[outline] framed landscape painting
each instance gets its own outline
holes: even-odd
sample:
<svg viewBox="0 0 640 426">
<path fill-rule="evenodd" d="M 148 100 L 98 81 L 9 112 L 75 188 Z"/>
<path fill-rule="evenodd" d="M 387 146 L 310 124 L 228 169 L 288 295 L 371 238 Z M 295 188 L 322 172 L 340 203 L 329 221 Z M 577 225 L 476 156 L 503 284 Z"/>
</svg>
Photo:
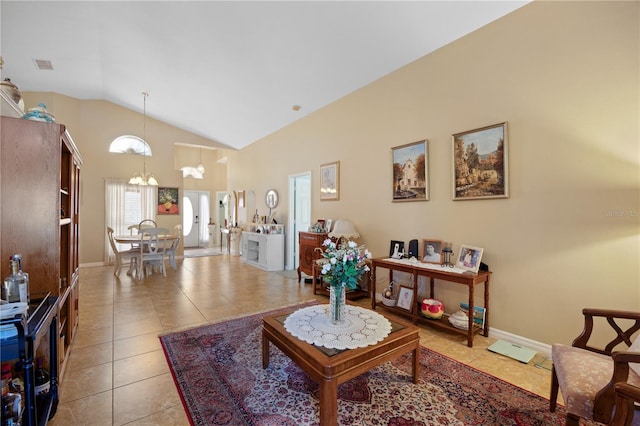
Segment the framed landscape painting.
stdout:
<svg viewBox="0 0 640 426">
<path fill-rule="evenodd" d="M 393 193 L 392 202 L 424 201 L 429 199 L 428 188 L 428 154 L 427 149 L 428 141 L 424 140 L 417 142 L 393 148 L 392 149 L 392 180 Z"/>
<path fill-rule="evenodd" d="M 453 147 L 453 200 L 463 200 L 493 198 L 509 198 L 508 187 L 507 122 L 493 125 L 465 132 L 454 134 L 452 139 Z"/>
</svg>

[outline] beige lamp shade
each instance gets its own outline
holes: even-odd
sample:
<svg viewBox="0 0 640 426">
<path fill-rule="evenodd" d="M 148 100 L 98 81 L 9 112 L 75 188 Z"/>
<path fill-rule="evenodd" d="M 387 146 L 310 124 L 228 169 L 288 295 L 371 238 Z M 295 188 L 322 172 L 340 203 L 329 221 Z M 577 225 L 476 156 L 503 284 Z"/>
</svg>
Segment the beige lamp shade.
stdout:
<svg viewBox="0 0 640 426">
<path fill-rule="evenodd" d="M 350 239 L 359 238 L 360 234 L 356 230 L 352 222 L 347 219 L 339 219 L 334 223 L 333 230 L 328 234 L 330 238 L 343 239 Z"/>
</svg>

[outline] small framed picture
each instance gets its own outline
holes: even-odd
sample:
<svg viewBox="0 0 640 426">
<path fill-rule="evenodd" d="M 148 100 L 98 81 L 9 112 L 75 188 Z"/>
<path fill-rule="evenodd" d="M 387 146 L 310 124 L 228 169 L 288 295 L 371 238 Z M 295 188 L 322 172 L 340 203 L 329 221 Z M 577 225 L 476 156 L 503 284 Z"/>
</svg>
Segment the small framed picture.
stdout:
<svg viewBox="0 0 640 426">
<path fill-rule="evenodd" d="M 426 263 L 441 264 L 442 262 L 442 240 L 423 239 L 422 262 Z"/>
<path fill-rule="evenodd" d="M 483 248 L 476 247 L 464 245 L 461 245 L 459 252 L 459 256 L 456 265 L 458 267 L 472 272 L 477 273 L 480 265 L 483 252 Z"/>
<path fill-rule="evenodd" d="M 163 187 L 158 187 L 158 197 L 157 214 L 162 215 L 179 215 L 179 199 L 178 194 L 179 188 Z"/>
<path fill-rule="evenodd" d="M 413 303 L 414 293 L 413 288 L 409 287 L 401 286 L 400 289 L 396 306 L 402 309 L 407 310 L 411 312 L 413 311 Z"/>
<path fill-rule="evenodd" d="M 320 166 L 320 201 L 338 201 L 340 192 L 339 188 L 340 170 L 340 161 L 324 164 Z"/>
<path fill-rule="evenodd" d="M 403 257 L 404 251 L 404 242 L 402 241 L 391 240 L 390 247 L 389 257 L 396 259 L 399 259 Z"/>
</svg>

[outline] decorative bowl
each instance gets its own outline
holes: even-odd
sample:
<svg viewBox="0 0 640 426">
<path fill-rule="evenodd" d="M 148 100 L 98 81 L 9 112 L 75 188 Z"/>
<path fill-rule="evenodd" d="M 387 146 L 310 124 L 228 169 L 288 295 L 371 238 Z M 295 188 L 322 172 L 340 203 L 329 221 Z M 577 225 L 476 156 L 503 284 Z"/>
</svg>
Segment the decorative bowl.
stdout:
<svg viewBox="0 0 640 426">
<path fill-rule="evenodd" d="M 443 316 L 444 312 L 444 304 L 440 300 L 428 298 L 422 299 L 421 307 L 421 311 L 424 316 L 431 319 L 439 319 Z"/>
<path fill-rule="evenodd" d="M 459 329 L 466 330 L 468 330 L 468 317 L 464 311 L 460 310 L 455 313 L 449 316 L 449 322 L 455 327 Z"/>
</svg>

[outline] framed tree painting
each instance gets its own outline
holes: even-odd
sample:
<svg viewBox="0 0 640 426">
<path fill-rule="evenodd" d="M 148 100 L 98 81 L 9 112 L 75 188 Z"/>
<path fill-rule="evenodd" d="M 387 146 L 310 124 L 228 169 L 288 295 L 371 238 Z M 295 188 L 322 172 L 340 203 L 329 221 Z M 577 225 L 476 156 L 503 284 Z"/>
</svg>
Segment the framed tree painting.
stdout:
<svg viewBox="0 0 640 426">
<path fill-rule="evenodd" d="M 320 201 L 335 201 L 339 200 L 340 188 L 339 190 L 340 168 L 340 161 L 330 163 L 321 165 L 320 168 Z"/>
<path fill-rule="evenodd" d="M 459 200 L 494 198 L 508 198 L 508 191 L 507 122 L 501 123 L 453 135 L 453 200 Z"/>
<path fill-rule="evenodd" d="M 417 142 L 393 148 L 392 149 L 392 172 L 393 202 L 424 201 L 429 199 L 428 188 L 428 154 L 427 149 L 428 141 L 424 140 Z"/>
<path fill-rule="evenodd" d="M 179 215 L 179 205 L 178 188 L 162 187 L 158 187 L 158 199 L 157 214 L 162 215 Z"/>
</svg>

